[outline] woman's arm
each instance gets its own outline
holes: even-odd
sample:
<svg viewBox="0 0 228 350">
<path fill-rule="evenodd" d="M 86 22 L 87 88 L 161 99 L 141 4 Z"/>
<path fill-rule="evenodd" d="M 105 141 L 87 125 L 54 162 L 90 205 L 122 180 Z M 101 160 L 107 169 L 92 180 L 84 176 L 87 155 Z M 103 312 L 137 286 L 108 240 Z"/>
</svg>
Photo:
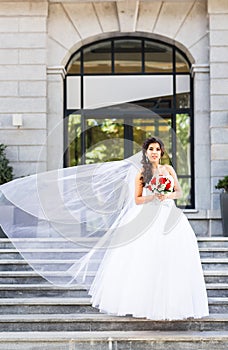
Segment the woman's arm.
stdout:
<svg viewBox="0 0 228 350">
<path fill-rule="evenodd" d="M 174 191 L 166 195 L 166 198 L 172 199 L 176 199 L 181 198 L 183 194 L 182 191 L 181 187 L 178 180 L 177 175 L 173 167 L 169 165 L 166 165 L 166 167 L 172 177 L 173 177 L 174 181 Z"/>
<path fill-rule="evenodd" d="M 146 203 L 152 201 L 155 197 L 155 195 L 153 193 L 152 195 L 144 196 L 142 195 L 143 191 L 143 185 L 141 177 L 143 177 L 142 176 L 141 172 L 137 174 L 135 181 L 135 202 L 137 205 Z"/>
</svg>

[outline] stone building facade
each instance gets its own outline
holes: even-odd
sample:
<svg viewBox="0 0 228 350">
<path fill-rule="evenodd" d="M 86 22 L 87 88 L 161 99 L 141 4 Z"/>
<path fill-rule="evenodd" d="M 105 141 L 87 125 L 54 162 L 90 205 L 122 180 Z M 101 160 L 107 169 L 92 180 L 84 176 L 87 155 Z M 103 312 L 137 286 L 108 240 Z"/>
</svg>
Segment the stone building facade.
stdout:
<svg viewBox="0 0 228 350">
<path fill-rule="evenodd" d="M 64 83 L 66 72 L 66 66 L 72 54 L 85 45 L 106 38 L 113 38 L 127 35 L 156 39 L 173 45 L 181 50 L 188 58 L 191 63 L 191 72 L 194 83 L 194 169 L 195 191 L 195 209 L 185 210 L 197 235 L 221 235 L 221 227 L 219 197 L 219 191 L 214 189 L 218 179 L 228 174 L 228 0 L 115 0 L 82 1 L 72 0 L 0 0 L 0 142 L 7 145 L 7 154 L 17 177 L 56 168 L 62 166 L 63 135 Z"/>
</svg>

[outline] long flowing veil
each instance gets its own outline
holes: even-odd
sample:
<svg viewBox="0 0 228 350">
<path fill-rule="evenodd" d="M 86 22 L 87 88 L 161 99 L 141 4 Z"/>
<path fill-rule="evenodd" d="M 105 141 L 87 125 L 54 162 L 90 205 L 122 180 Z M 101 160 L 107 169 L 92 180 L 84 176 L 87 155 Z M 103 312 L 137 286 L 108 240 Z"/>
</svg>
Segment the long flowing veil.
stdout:
<svg viewBox="0 0 228 350">
<path fill-rule="evenodd" d="M 126 243 L 140 235 L 151 222 L 151 217 L 146 211 L 144 217 L 142 216 L 145 206 L 136 206 L 134 202 L 134 185 L 135 177 L 140 168 L 141 152 L 125 160 L 70 167 L 37 174 L 14 180 L 10 182 L 0 186 L 0 224 L 4 232 L 12 241 L 17 249 L 32 268 L 49 281 L 57 285 L 76 283 L 88 283 L 90 273 L 97 270 L 102 259 L 107 250 Z M 45 239 L 45 249 L 34 249 L 34 239 Z M 53 243 L 56 239 L 59 243 L 59 249 L 53 249 Z"/>
</svg>

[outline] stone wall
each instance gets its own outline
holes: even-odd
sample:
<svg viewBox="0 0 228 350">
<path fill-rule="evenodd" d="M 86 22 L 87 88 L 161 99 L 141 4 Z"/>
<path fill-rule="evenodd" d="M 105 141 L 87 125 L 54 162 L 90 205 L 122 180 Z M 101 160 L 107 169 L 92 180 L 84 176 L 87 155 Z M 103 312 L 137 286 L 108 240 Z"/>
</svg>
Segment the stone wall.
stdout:
<svg viewBox="0 0 228 350">
<path fill-rule="evenodd" d="M 0 142 L 8 145 L 7 154 L 13 166 L 15 176 L 27 175 L 46 169 L 46 153 L 39 155 L 42 147 L 45 143 L 46 135 L 46 118 L 47 114 L 46 105 L 47 98 L 46 85 L 46 39 L 47 23 L 48 3 L 36 1 L 30 2 L 21 1 L 13 2 L 7 2 L 1 1 L 0 4 L 0 138 Z M 18 128 L 12 125 L 12 118 L 13 114 L 21 114 L 23 123 L 22 127 Z"/>
<path fill-rule="evenodd" d="M 1 0 L 0 6 L 0 141 L 8 145 L 8 154 L 16 176 L 25 175 L 62 166 L 63 144 L 63 82 L 66 64 L 73 53 L 83 45 L 102 38 L 126 35 L 136 35 L 159 39 L 177 46 L 187 55 L 192 63 L 192 73 L 194 77 L 194 87 L 195 169 L 196 211 L 187 214 L 192 221 L 195 231 L 202 235 L 221 233 L 219 206 L 219 193 L 214 188 L 216 181 L 226 173 L 228 162 L 227 128 L 228 116 L 228 24 L 228 2 L 224 0 L 209 0 L 161 1 L 157 0 L 137 1 L 85 1 L 23 0 L 19 1 Z M 19 128 L 12 125 L 12 114 L 22 114 L 23 125 Z"/>
</svg>

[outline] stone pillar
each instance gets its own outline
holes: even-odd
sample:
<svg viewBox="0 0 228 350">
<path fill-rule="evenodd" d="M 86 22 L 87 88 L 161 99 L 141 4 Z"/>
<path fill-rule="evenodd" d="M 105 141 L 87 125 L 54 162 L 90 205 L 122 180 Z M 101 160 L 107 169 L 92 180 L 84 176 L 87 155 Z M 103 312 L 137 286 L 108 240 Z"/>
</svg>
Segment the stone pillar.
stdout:
<svg viewBox="0 0 228 350">
<path fill-rule="evenodd" d="M 192 74 L 194 77 L 194 157 L 195 161 L 194 165 L 195 171 L 195 205 L 196 211 L 191 215 L 191 210 L 188 216 L 197 235 L 204 236 L 209 234 L 208 215 L 208 208 L 210 208 L 210 138 L 209 133 L 210 115 L 209 92 L 209 64 L 192 64 Z M 194 222 L 190 220 L 194 218 Z"/>
<path fill-rule="evenodd" d="M 47 127 L 48 131 L 47 136 L 47 149 L 48 147 L 47 158 L 48 170 L 56 169 L 63 167 L 63 156 L 64 150 L 63 139 L 64 135 L 63 118 L 63 108 L 64 88 L 65 68 L 62 66 L 52 66 L 47 68 L 48 92 L 48 96 L 47 100 L 48 108 L 48 116 Z"/>
<path fill-rule="evenodd" d="M 225 0 L 208 0 L 209 28 L 210 60 L 210 103 L 211 107 L 210 126 L 211 148 L 211 209 L 220 214 L 219 191 L 214 189 L 218 180 L 228 174 L 228 2 Z M 211 220 L 211 230 L 217 234 L 222 233 L 221 224 L 221 220 L 216 220 L 216 217 L 215 220 Z"/>
</svg>

